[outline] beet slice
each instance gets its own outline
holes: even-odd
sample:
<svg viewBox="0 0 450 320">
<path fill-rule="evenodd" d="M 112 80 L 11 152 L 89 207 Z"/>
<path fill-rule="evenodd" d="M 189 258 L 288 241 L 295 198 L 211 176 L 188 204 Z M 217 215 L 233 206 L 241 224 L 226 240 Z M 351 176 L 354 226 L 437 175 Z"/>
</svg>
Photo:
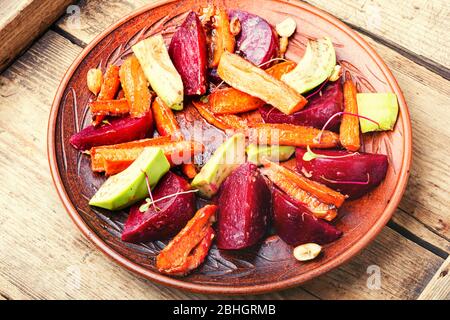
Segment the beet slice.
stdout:
<svg viewBox="0 0 450 320">
<path fill-rule="evenodd" d="M 137 140 L 147 137 L 151 137 L 153 129 L 153 118 L 151 112 L 147 112 L 144 116 L 137 118 L 128 117 L 115 119 L 108 121 L 111 123 L 96 127 L 92 125 L 85 128 L 79 132 L 71 136 L 70 142 L 75 149 L 84 151 L 91 148 L 91 147 L 115 144 Z"/>
<path fill-rule="evenodd" d="M 229 10 L 228 12 L 230 19 L 236 18 L 240 21 L 241 27 L 241 31 L 236 38 L 236 47 L 239 53 L 246 59 L 258 66 L 278 56 L 279 48 L 279 44 L 278 37 L 275 31 L 267 21 L 256 15 L 240 10 Z M 271 65 L 267 64 L 260 67 L 265 69 Z"/>
<path fill-rule="evenodd" d="M 174 64 L 182 79 L 186 95 L 201 95 L 205 93 L 207 88 L 206 83 L 207 59 L 207 54 L 206 37 L 205 32 L 199 19 L 195 12 L 190 12 L 186 19 L 177 31 L 172 38 L 169 48 L 169 54 Z"/>
<path fill-rule="evenodd" d="M 217 200 L 219 206 L 218 213 L 218 220 L 216 225 L 217 231 L 217 246 L 221 249 L 242 249 L 254 245 L 263 237 L 266 232 L 269 218 L 271 214 L 271 193 L 264 179 L 260 174 L 255 164 L 249 163 L 245 163 L 234 170 L 221 186 Z"/>
<path fill-rule="evenodd" d="M 125 224 L 122 236 L 123 241 L 135 243 L 139 242 L 165 239 L 173 236 L 177 234 L 195 214 L 195 197 L 194 193 L 186 193 L 177 195 L 160 201 L 155 203 L 157 211 L 151 204 L 146 212 L 139 211 L 140 206 L 145 203 L 145 201 L 133 206 L 130 210 L 129 216 Z M 191 188 L 187 180 L 169 171 L 160 181 L 152 193 L 154 200 L 177 193 L 190 190 Z"/>
<path fill-rule="evenodd" d="M 324 184 L 346 195 L 351 199 L 359 198 L 381 183 L 386 175 L 388 167 L 388 161 L 387 156 L 382 154 L 360 153 L 356 153 L 351 156 L 340 158 L 316 158 L 310 161 L 304 161 L 303 156 L 306 150 L 298 147 L 296 151 L 297 169 L 304 173 L 311 179 Z M 342 150 L 318 150 L 316 149 L 312 151 L 316 154 L 337 157 L 341 157 L 353 153 Z"/>
<path fill-rule="evenodd" d="M 322 95 L 317 94 L 311 98 L 304 109 L 290 115 L 287 115 L 269 105 L 266 105 L 260 108 L 260 112 L 264 121 L 267 123 L 285 123 L 297 125 L 310 126 L 321 129 L 330 118 L 335 114 L 343 110 L 343 98 L 342 85 L 337 81 L 326 86 L 322 92 Z M 339 129 L 340 117 L 336 117 L 327 125 L 327 130 L 337 131 Z"/>
<path fill-rule="evenodd" d="M 300 204 L 298 204 L 286 194 L 275 187 L 272 187 L 273 207 L 273 219 L 276 232 L 282 240 L 291 245 L 296 246 L 307 243 L 327 244 L 336 240 L 342 235 L 342 231 L 339 230 L 334 226 L 322 220 L 317 218 L 309 212 L 307 208 Z"/>
</svg>

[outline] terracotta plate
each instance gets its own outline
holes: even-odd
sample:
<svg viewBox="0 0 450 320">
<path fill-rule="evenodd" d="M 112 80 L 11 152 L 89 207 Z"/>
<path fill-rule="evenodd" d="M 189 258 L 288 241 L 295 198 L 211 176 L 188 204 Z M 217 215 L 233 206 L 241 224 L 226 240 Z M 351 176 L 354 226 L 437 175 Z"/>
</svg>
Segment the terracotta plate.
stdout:
<svg viewBox="0 0 450 320">
<path fill-rule="evenodd" d="M 390 164 L 386 179 L 376 190 L 359 200 L 346 203 L 342 210 L 337 226 L 344 231 L 344 236 L 336 242 L 326 246 L 320 258 L 308 263 L 297 263 L 291 256 L 291 249 L 276 237 L 269 238 L 258 246 L 241 252 L 224 252 L 213 248 L 206 262 L 199 270 L 184 278 L 172 278 L 159 274 L 154 267 L 155 257 L 165 243 L 153 242 L 134 245 L 121 242 L 120 235 L 127 213 L 123 212 L 115 213 L 94 209 L 88 206 L 88 200 L 103 181 L 104 177 L 92 173 L 88 156 L 80 154 L 68 144 L 70 136 L 89 124 L 90 118 L 86 105 L 91 96 L 86 87 L 85 80 L 88 69 L 95 67 L 105 68 L 108 64 L 119 64 L 130 52 L 131 45 L 144 38 L 160 32 L 169 41 L 177 26 L 182 22 L 189 10 L 204 5 L 206 1 L 185 0 L 181 1 L 162 1 L 140 9 L 107 29 L 86 48 L 69 69 L 59 88 L 52 107 L 48 129 L 48 151 L 51 170 L 56 187 L 66 209 L 80 230 L 104 252 L 125 267 L 147 278 L 163 284 L 198 292 L 236 294 L 266 292 L 295 286 L 322 274 L 340 265 L 352 257 L 368 244 L 380 231 L 391 217 L 401 198 L 407 182 L 411 158 L 411 126 L 407 106 L 397 82 L 387 67 L 371 47 L 348 27 L 333 17 L 305 3 L 275 0 L 255 1 L 250 0 L 240 1 L 230 0 L 220 1 L 228 8 L 238 8 L 260 15 L 274 25 L 289 16 L 297 20 L 298 30 L 289 47 L 288 58 L 299 60 L 303 53 L 307 39 L 329 35 L 333 39 L 340 64 L 351 72 L 358 85 L 360 91 L 395 92 L 399 98 L 400 114 L 394 131 L 369 135 L 364 138 L 366 151 L 388 154 Z M 179 119 L 186 134 L 189 123 L 199 118 L 193 111 L 179 114 Z M 211 142 L 210 150 L 215 147 Z"/>
</svg>

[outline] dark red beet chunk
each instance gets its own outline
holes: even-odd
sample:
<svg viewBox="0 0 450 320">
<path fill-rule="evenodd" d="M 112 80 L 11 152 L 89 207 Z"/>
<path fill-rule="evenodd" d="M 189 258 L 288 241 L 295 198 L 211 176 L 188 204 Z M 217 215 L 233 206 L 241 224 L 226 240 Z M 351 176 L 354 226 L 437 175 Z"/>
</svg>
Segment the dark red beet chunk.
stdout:
<svg viewBox="0 0 450 320">
<path fill-rule="evenodd" d="M 221 249 L 242 249 L 254 245 L 263 237 L 266 232 L 269 218 L 271 213 L 271 193 L 264 179 L 260 174 L 256 166 L 250 163 L 245 163 L 236 169 L 225 181 L 220 188 L 218 199 L 218 220 L 216 225 L 217 231 L 217 246 Z"/>
<path fill-rule="evenodd" d="M 381 183 L 386 176 L 388 165 L 388 160 L 386 155 L 379 154 L 361 153 L 348 157 L 331 159 L 327 158 L 317 158 L 310 161 L 304 161 L 303 156 L 306 151 L 305 149 L 297 148 L 296 152 L 297 168 L 313 180 L 320 182 L 346 195 L 351 199 L 359 198 Z M 314 153 L 330 156 L 341 156 L 351 154 L 351 152 L 340 150 L 313 150 Z"/>
<path fill-rule="evenodd" d="M 256 15 L 240 10 L 229 10 L 228 12 L 230 20 L 235 17 L 239 19 L 241 26 L 241 32 L 236 38 L 236 48 L 243 57 L 258 66 L 278 56 L 279 48 L 279 41 L 276 33 L 267 21 Z M 271 65 L 267 64 L 260 67 L 265 69 Z"/>
<path fill-rule="evenodd" d="M 74 135 L 70 138 L 70 142 L 75 149 L 82 150 L 86 150 L 92 147 L 97 146 L 116 144 L 141 139 L 150 136 L 153 130 L 153 120 L 152 113 L 150 112 L 144 116 L 137 118 L 128 117 L 110 120 L 110 124 L 105 124 L 99 127 L 89 126 Z"/>
<path fill-rule="evenodd" d="M 125 224 L 122 236 L 123 241 L 135 243 L 139 242 L 165 239 L 176 235 L 187 223 L 192 218 L 195 213 L 195 193 L 188 193 L 174 196 L 155 203 L 158 210 L 156 212 L 154 208 L 151 204 L 146 212 L 140 212 L 139 208 L 145 201 L 133 206 L 130 210 L 129 216 Z M 187 180 L 169 171 L 160 181 L 152 193 L 154 200 L 180 192 L 187 191 L 191 189 L 190 185 Z"/>
<path fill-rule="evenodd" d="M 322 92 L 322 95 L 317 94 L 311 98 L 304 109 L 291 115 L 287 115 L 269 105 L 268 104 L 259 109 L 263 119 L 266 123 L 287 123 L 296 125 L 309 126 L 321 129 L 330 118 L 335 114 L 343 110 L 343 96 L 342 87 L 338 80 L 326 86 Z M 340 117 L 335 117 L 328 125 L 326 129 L 335 131 L 339 129 Z"/>
<path fill-rule="evenodd" d="M 287 195 L 275 187 L 272 187 L 273 207 L 273 215 L 274 225 L 276 232 L 282 240 L 291 245 L 296 246 L 307 243 L 327 244 L 336 240 L 342 235 L 342 231 L 322 220 L 317 218 L 312 214 L 302 205 L 298 204 Z"/>
<path fill-rule="evenodd" d="M 195 12 L 190 12 L 186 19 L 172 38 L 169 48 L 169 54 L 174 64 L 182 79 L 186 95 L 201 95 L 205 93 L 207 88 L 206 85 L 207 58 L 206 35 L 199 19 Z"/>
</svg>

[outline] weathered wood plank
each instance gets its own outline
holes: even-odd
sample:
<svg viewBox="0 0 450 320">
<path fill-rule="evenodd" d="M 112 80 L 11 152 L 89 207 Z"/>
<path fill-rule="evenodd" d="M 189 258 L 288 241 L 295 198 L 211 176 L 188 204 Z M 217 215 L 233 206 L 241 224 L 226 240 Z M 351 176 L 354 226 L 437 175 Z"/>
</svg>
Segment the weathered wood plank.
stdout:
<svg viewBox="0 0 450 320">
<path fill-rule="evenodd" d="M 67 7 L 73 0 L 24 0 L 16 1 L 8 0 L 2 2 L 2 9 L 0 15 L 0 71 L 10 64 L 17 55 L 21 52 L 37 37 L 44 31 L 59 17 L 64 13 Z"/>
<path fill-rule="evenodd" d="M 305 0 L 309 3 L 334 15 L 340 19 L 381 39 L 391 46 L 399 48 L 403 51 L 415 55 L 433 68 L 442 69 L 443 74 L 450 78 L 450 50 L 446 50 L 450 41 L 450 34 L 445 30 L 450 30 L 450 2 L 434 0 L 428 1 L 424 0 L 402 1 L 376 0 L 351 0 L 337 1 L 315 0 Z"/>
<path fill-rule="evenodd" d="M 450 300 L 450 257 L 445 260 L 445 261 L 436 273 L 432 279 L 419 296 L 418 300 Z"/>
<path fill-rule="evenodd" d="M 0 187 L 0 207 L 4 214 L 0 216 L 0 230 L 2 237 L 0 244 L 0 286 L 10 298 L 82 298 L 86 299 L 107 298 L 145 298 L 149 299 L 164 298 L 219 298 L 214 296 L 192 294 L 161 286 L 134 276 L 105 257 L 88 241 L 82 236 L 70 221 L 53 188 L 47 166 L 45 151 L 46 141 L 46 124 L 51 101 L 64 72 L 81 49 L 64 38 L 50 31 L 0 77 L 1 94 L 0 99 L 0 148 L 2 155 L 0 159 L 0 174 L 3 178 Z M 264 295 L 260 298 L 293 299 L 333 298 L 338 296 L 331 291 L 339 290 L 339 298 L 382 298 L 397 299 L 417 297 L 419 292 L 431 278 L 444 260 L 386 227 L 376 241 L 348 264 L 333 272 L 310 282 L 305 286 L 277 293 Z M 371 265 L 379 265 L 382 273 L 382 284 L 380 290 L 370 290 L 365 285 L 368 276 L 367 269 Z M 412 290 L 405 288 L 406 282 Z"/>
</svg>

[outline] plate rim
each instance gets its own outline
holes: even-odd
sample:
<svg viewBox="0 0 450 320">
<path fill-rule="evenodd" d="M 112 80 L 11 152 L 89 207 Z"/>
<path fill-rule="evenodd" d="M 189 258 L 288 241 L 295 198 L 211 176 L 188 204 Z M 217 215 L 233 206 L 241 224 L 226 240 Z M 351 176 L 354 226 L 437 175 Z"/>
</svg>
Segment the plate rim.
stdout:
<svg viewBox="0 0 450 320">
<path fill-rule="evenodd" d="M 375 239 L 393 215 L 404 194 L 409 177 L 412 158 L 412 126 L 408 107 L 401 89 L 389 68 L 375 50 L 358 34 L 343 22 L 330 14 L 309 4 L 299 1 L 294 3 L 287 0 L 274 0 L 282 3 L 279 5 L 293 5 L 324 19 L 352 38 L 362 49 L 366 51 L 384 74 L 390 86 L 397 95 L 401 111 L 401 120 L 405 123 L 403 135 L 404 139 L 404 150 L 401 169 L 393 193 L 393 197 L 386 207 L 379 219 L 372 226 L 369 231 L 353 244 L 342 254 L 307 273 L 273 283 L 249 285 L 240 287 L 230 287 L 221 285 L 199 284 L 184 281 L 180 278 L 173 278 L 145 268 L 128 259 L 117 252 L 108 245 L 93 231 L 89 227 L 76 210 L 63 185 L 56 159 L 55 134 L 57 116 L 64 91 L 69 81 L 80 64 L 91 50 L 105 37 L 127 21 L 145 12 L 169 3 L 176 2 L 176 0 L 160 0 L 136 9 L 108 27 L 98 35 L 82 50 L 66 72 L 57 89 L 50 111 L 47 130 L 47 153 L 51 176 L 59 197 L 71 219 L 86 238 L 90 240 L 100 251 L 123 267 L 149 280 L 172 287 L 197 293 L 210 294 L 261 294 L 294 287 L 332 270 L 351 259 Z"/>
</svg>

